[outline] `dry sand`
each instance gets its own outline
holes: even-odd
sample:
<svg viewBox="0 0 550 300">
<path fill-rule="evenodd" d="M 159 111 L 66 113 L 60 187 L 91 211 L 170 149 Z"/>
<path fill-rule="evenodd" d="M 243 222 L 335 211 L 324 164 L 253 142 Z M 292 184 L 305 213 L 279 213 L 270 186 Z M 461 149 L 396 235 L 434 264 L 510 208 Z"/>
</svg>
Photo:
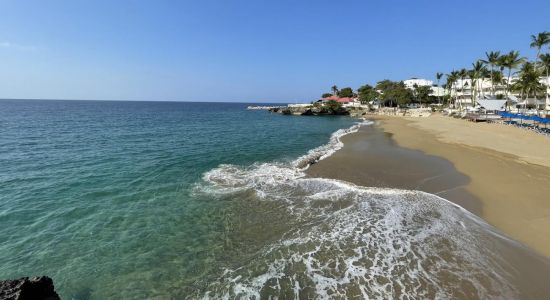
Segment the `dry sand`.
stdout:
<svg viewBox="0 0 550 300">
<path fill-rule="evenodd" d="M 500 124 L 474 123 L 435 115 L 427 118 L 375 117 L 378 126 L 387 134 L 376 133 L 376 129 L 363 129 L 359 132 L 343 138 L 344 148 L 331 157 L 311 167 L 308 171 L 309 175 L 340 179 L 363 185 L 415 189 L 437 194 L 458 204 L 475 213 L 500 230 L 545 256 L 550 258 L 550 138 L 522 129 Z"/>
</svg>

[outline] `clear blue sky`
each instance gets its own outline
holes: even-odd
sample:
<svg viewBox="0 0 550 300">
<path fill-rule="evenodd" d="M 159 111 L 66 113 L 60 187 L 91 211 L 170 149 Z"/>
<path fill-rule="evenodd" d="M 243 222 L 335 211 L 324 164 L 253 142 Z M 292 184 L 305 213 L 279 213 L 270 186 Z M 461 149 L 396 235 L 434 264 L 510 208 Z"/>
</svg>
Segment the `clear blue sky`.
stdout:
<svg viewBox="0 0 550 300">
<path fill-rule="evenodd" d="M 0 98 L 101 99 L 198 101 L 287 102 L 308 101 L 329 90 L 332 85 L 357 87 L 365 83 L 373 84 L 382 79 L 402 80 L 411 77 L 433 78 L 435 72 L 467 67 L 489 50 L 518 50 L 525 56 L 534 57 L 534 50 L 529 48 L 530 35 L 550 29 L 550 0 L 496 1 L 467 0 L 453 1 L 337 1 L 261 0 L 239 1 L 226 0 L 160 1 L 0 0 Z"/>
</svg>

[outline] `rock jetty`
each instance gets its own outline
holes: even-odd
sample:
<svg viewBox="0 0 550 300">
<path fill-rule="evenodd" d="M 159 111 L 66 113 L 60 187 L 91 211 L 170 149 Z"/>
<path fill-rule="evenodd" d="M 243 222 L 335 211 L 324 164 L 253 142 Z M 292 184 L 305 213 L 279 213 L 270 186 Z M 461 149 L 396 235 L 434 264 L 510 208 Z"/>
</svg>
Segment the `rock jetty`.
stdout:
<svg viewBox="0 0 550 300">
<path fill-rule="evenodd" d="M 248 105 L 247 110 L 268 110 L 276 108 L 283 108 L 287 106 L 261 106 L 257 105 L 259 106 L 249 106 Z"/>
<path fill-rule="evenodd" d="M 42 276 L 40 277 L 35 277 L 31 278 L 27 277 L 13 280 L 6 280 L 0 281 L 0 300 L 59 300 L 60 298 L 55 291 L 53 281 L 50 277 Z"/>
<path fill-rule="evenodd" d="M 326 107 L 322 106 L 315 106 L 293 106 L 277 107 L 273 107 L 267 110 L 273 113 L 279 113 L 285 115 L 310 116 L 337 115 L 341 115 L 355 117 L 361 117 L 368 113 L 368 108 L 352 107 L 341 107 L 336 110 L 327 109 Z"/>
</svg>

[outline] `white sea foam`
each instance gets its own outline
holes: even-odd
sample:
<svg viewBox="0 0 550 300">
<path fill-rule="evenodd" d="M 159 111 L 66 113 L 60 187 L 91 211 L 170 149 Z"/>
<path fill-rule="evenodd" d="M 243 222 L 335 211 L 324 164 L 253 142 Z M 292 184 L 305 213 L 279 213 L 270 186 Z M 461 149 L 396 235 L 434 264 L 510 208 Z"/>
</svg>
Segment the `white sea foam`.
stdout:
<svg viewBox="0 0 550 300">
<path fill-rule="evenodd" d="M 287 209 L 286 213 L 292 221 L 289 230 L 278 239 L 265 245 L 248 260 L 236 267 L 227 268 L 217 281 L 210 284 L 206 298 L 262 298 L 268 296 L 287 298 L 309 297 L 320 298 L 346 298 L 356 296 L 376 299 L 445 298 L 480 299 L 517 297 L 516 291 L 511 283 L 509 274 L 501 266 L 506 264 L 492 246 L 492 241 L 497 238 L 486 224 L 465 210 L 435 195 L 414 191 L 360 187 L 343 181 L 305 177 L 303 161 L 310 163 L 327 157 L 343 146 L 339 137 L 358 130 L 358 126 L 335 133 L 328 144 L 313 150 L 290 165 L 271 163 L 257 164 L 247 167 L 223 165 L 204 174 L 204 184 L 197 187 L 196 192 L 201 193 L 230 195 L 245 192 L 253 192 L 258 202 L 285 201 Z"/>
<path fill-rule="evenodd" d="M 370 125 L 374 123 L 371 121 L 365 120 L 350 127 L 346 129 L 342 129 L 338 130 L 332 134 L 328 143 L 326 144 L 311 150 L 306 154 L 300 157 L 293 162 L 293 166 L 302 169 L 307 169 L 311 164 L 324 159 L 330 156 L 345 145 L 341 141 L 341 137 L 351 133 L 357 132 L 362 126 Z"/>
</svg>

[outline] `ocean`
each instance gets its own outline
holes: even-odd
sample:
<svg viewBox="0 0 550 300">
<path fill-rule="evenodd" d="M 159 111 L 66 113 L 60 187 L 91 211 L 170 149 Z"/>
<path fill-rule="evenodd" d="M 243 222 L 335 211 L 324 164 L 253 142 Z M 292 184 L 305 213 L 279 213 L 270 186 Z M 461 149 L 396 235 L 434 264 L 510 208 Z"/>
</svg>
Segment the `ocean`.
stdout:
<svg viewBox="0 0 550 300">
<path fill-rule="evenodd" d="M 342 146 L 339 137 L 372 123 L 345 117 L 296 117 L 246 110 L 247 104 L 226 103 L 0 100 L 0 279 L 45 275 L 52 277 L 62 299 L 229 298 L 352 298 L 449 298 L 462 299 L 515 298 L 520 295 L 509 259 L 500 249 L 509 240 L 477 217 L 442 198 L 422 192 L 362 187 L 341 181 L 307 177 L 304 171 L 310 163 L 328 156 Z"/>
</svg>

